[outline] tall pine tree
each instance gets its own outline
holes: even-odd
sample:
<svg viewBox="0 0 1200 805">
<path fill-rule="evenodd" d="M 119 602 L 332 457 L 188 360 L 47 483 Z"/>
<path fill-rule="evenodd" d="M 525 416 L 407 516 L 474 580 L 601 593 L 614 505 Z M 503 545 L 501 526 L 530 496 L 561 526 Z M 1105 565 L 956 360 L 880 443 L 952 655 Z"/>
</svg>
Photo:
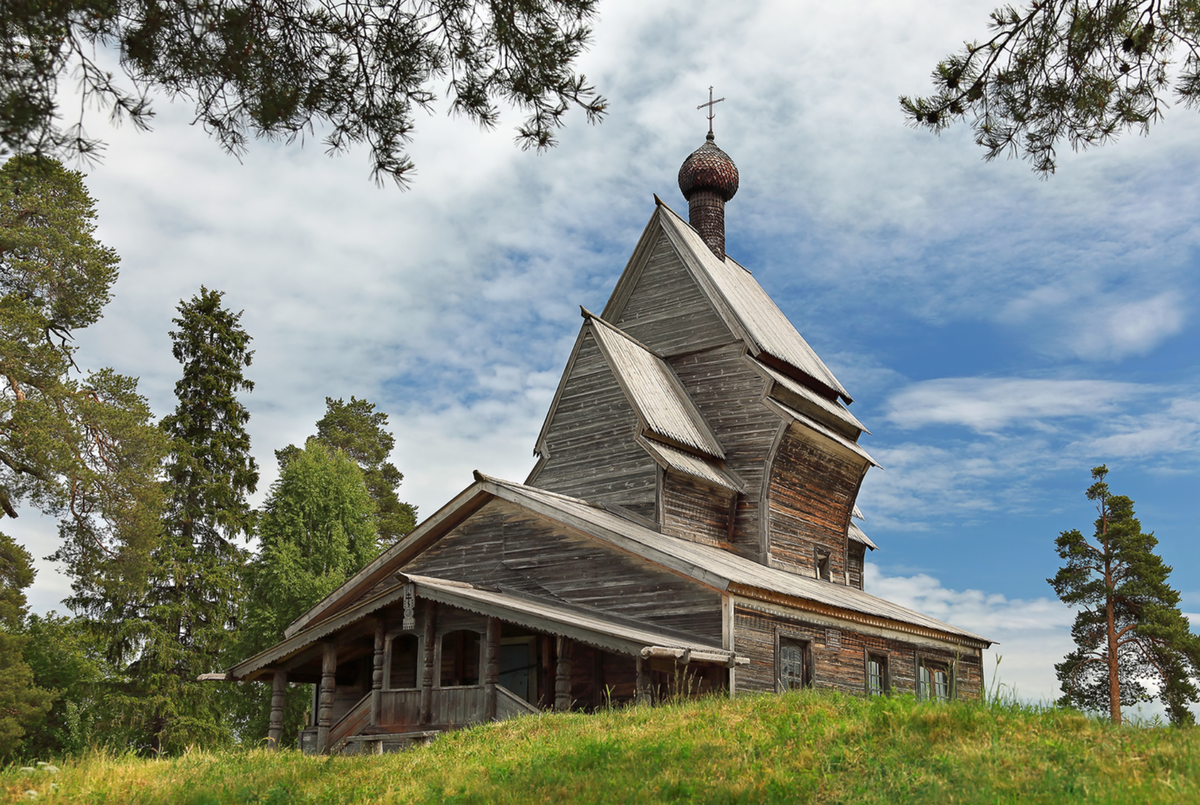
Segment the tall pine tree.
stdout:
<svg viewBox="0 0 1200 805">
<path fill-rule="evenodd" d="M 1114 724 L 1122 721 L 1121 707 L 1161 698 L 1174 725 L 1195 723 L 1187 705 L 1200 699 L 1194 680 L 1200 673 L 1200 636 L 1191 633 L 1189 624 L 1179 610 L 1180 595 L 1166 583 L 1171 570 L 1154 551 L 1158 543 L 1153 534 L 1143 534 L 1130 497 L 1112 495 L 1105 480 L 1108 470 L 1103 465 L 1092 469 L 1093 483 L 1086 496 L 1096 503 L 1098 516 L 1091 541 L 1077 530 L 1063 531 L 1056 541 L 1057 552 L 1066 563 L 1049 582 L 1063 602 L 1079 609 L 1071 632 L 1077 647 L 1055 668 L 1064 693 L 1060 703 L 1091 710 L 1107 710 Z M 1145 683 L 1151 679 L 1159 690 L 1153 695 Z"/>
<path fill-rule="evenodd" d="M 251 364 L 250 337 L 240 326 L 240 316 L 222 307 L 222 293 L 201 288 L 200 294 L 180 306 L 172 337 L 174 357 L 183 364 L 183 376 L 176 385 L 177 407 L 160 425 L 172 443 L 166 469 L 166 513 L 161 544 L 153 554 L 152 587 L 142 619 L 129 623 L 128 646 L 139 654 L 129 668 L 153 750 L 172 752 L 192 744 L 210 745 L 228 740 L 231 734 L 220 688 L 196 682 L 197 675 L 217 670 L 237 619 L 241 595 L 241 570 L 247 554 L 236 538 L 252 534 L 254 514 L 246 498 L 257 486 L 258 474 L 246 430 L 249 414 L 236 395 L 254 389 L 242 371 Z"/>
</svg>

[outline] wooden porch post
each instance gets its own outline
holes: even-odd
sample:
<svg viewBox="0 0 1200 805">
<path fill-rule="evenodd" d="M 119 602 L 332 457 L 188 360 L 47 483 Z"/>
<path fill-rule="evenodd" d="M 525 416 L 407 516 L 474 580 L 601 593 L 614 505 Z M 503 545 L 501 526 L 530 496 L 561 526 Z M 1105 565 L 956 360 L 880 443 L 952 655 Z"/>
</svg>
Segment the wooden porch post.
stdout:
<svg viewBox="0 0 1200 805">
<path fill-rule="evenodd" d="M 328 642 L 323 645 L 322 670 L 318 708 L 318 726 L 317 749 L 318 754 L 323 754 L 329 750 L 329 735 L 332 724 L 332 720 L 336 682 L 335 676 L 337 664 L 337 648 L 334 643 Z"/>
<path fill-rule="evenodd" d="M 569 639 L 558 635 L 556 649 L 557 659 L 554 710 L 562 712 L 570 711 L 571 703 L 571 673 L 570 654 L 571 644 Z"/>
<path fill-rule="evenodd" d="M 420 723 L 429 724 L 432 720 L 432 694 L 435 656 L 435 642 L 436 636 L 435 625 L 436 603 L 431 600 L 426 600 L 424 611 L 424 664 L 421 688 Z"/>
<path fill-rule="evenodd" d="M 648 669 L 648 662 L 639 655 L 636 659 L 636 704 L 650 704 L 651 700 L 650 683 Z"/>
<path fill-rule="evenodd" d="M 268 745 L 270 749 L 279 749 L 282 733 L 282 727 L 287 679 L 287 672 L 283 670 L 275 670 L 273 674 L 272 694 L 269 726 Z"/>
<path fill-rule="evenodd" d="M 378 726 L 381 694 L 383 688 L 385 649 L 385 620 L 381 617 L 376 620 L 374 638 L 374 649 L 372 683 L 372 694 L 369 726 Z"/>
<path fill-rule="evenodd" d="M 487 721 L 495 720 L 497 711 L 497 688 L 499 672 L 499 662 L 501 623 L 498 618 L 489 617 L 487 623 L 486 641 L 485 690 L 484 716 Z"/>
</svg>

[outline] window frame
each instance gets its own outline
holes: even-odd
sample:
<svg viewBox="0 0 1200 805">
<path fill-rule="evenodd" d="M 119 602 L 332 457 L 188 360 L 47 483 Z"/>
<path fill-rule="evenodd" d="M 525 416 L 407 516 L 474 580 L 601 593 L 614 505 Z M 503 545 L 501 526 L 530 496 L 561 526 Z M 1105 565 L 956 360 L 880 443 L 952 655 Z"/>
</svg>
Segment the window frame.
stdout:
<svg viewBox="0 0 1200 805">
<path fill-rule="evenodd" d="M 833 551 L 819 547 L 814 547 L 814 570 L 815 578 L 823 581 L 832 582 L 832 559 Z"/>
<path fill-rule="evenodd" d="M 774 686 L 777 693 L 785 692 L 791 690 L 810 688 L 815 687 L 815 672 L 812 636 L 804 633 L 787 629 L 782 629 L 777 627 L 775 631 L 774 648 Z M 782 651 L 785 644 L 794 644 L 799 648 L 801 656 L 802 679 L 800 687 L 788 687 L 785 683 L 783 675 L 783 660 Z"/>
<path fill-rule="evenodd" d="M 866 651 L 865 656 L 865 686 L 867 696 L 887 696 L 891 694 L 891 686 L 889 662 L 890 658 L 886 652 L 880 652 Z M 872 662 L 878 663 L 880 668 L 879 681 L 879 688 L 877 692 L 873 689 L 871 669 Z"/>
<path fill-rule="evenodd" d="M 957 686 L 956 661 L 949 659 L 922 655 L 918 655 L 916 659 L 917 670 L 916 675 L 916 694 L 919 699 L 933 701 L 953 701 L 957 699 Z M 945 674 L 945 696 L 937 695 L 937 683 L 936 676 L 939 672 Z"/>
</svg>

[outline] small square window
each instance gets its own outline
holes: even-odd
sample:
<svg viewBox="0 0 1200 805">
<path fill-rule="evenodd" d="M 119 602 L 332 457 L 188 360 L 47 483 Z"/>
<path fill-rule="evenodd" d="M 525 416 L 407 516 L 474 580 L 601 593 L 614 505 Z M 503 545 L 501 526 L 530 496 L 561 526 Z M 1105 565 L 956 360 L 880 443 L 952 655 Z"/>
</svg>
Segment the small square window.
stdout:
<svg viewBox="0 0 1200 805">
<path fill-rule="evenodd" d="M 816 577 L 822 580 L 831 581 L 831 554 L 827 551 L 817 549 L 815 552 L 815 559 Z"/>
<path fill-rule="evenodd" d="M 888 675 L 888 658 L 884 655 L 868 654 L 867 661 L 867 691 L 870 696 L 878 696 L 887 695 L 890 691 Z"/>
</svg>

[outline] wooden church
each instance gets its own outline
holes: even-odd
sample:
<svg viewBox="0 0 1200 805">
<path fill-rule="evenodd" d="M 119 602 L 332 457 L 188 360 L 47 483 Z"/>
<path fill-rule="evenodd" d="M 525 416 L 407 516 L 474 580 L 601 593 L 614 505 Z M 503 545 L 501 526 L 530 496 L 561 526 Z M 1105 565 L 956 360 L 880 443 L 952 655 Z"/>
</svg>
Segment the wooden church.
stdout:
<svg viewBox="0 0 1200 805">
<path fill-rule="evenodd" d="M 453 728 L 543 710 L 580 710 L 714 692 L 770 692 L 816 686 L 865 696 L 901 692 L 939 698 L 976 698 L 982 690 L 982 652 L 991 641 L 864 592 L 864 555 L 876 547 L 857 524 L 856 497 L 873 458 L 856 442 L 865 428 L 847 408 L 851 396 L 749 273 L 724 253 L 724 206 L 738 189 L 738 170 L 710 133 L 679 169 L 679 185 L 690 207 L 687 221 L 659 201 L 603 312 L 587 312 L 537 442 L 537 465 L 523 484 L 483 475 L 406 537 L 293 623 L 280 643 L 230 669 L 224 680 L 273 682 L 272 739 L 281 736 L 283 693 L 288 682 L 316 683 L 311 723 L 300 739 L 308 752 L 386 752 Z"/>
</svg>

